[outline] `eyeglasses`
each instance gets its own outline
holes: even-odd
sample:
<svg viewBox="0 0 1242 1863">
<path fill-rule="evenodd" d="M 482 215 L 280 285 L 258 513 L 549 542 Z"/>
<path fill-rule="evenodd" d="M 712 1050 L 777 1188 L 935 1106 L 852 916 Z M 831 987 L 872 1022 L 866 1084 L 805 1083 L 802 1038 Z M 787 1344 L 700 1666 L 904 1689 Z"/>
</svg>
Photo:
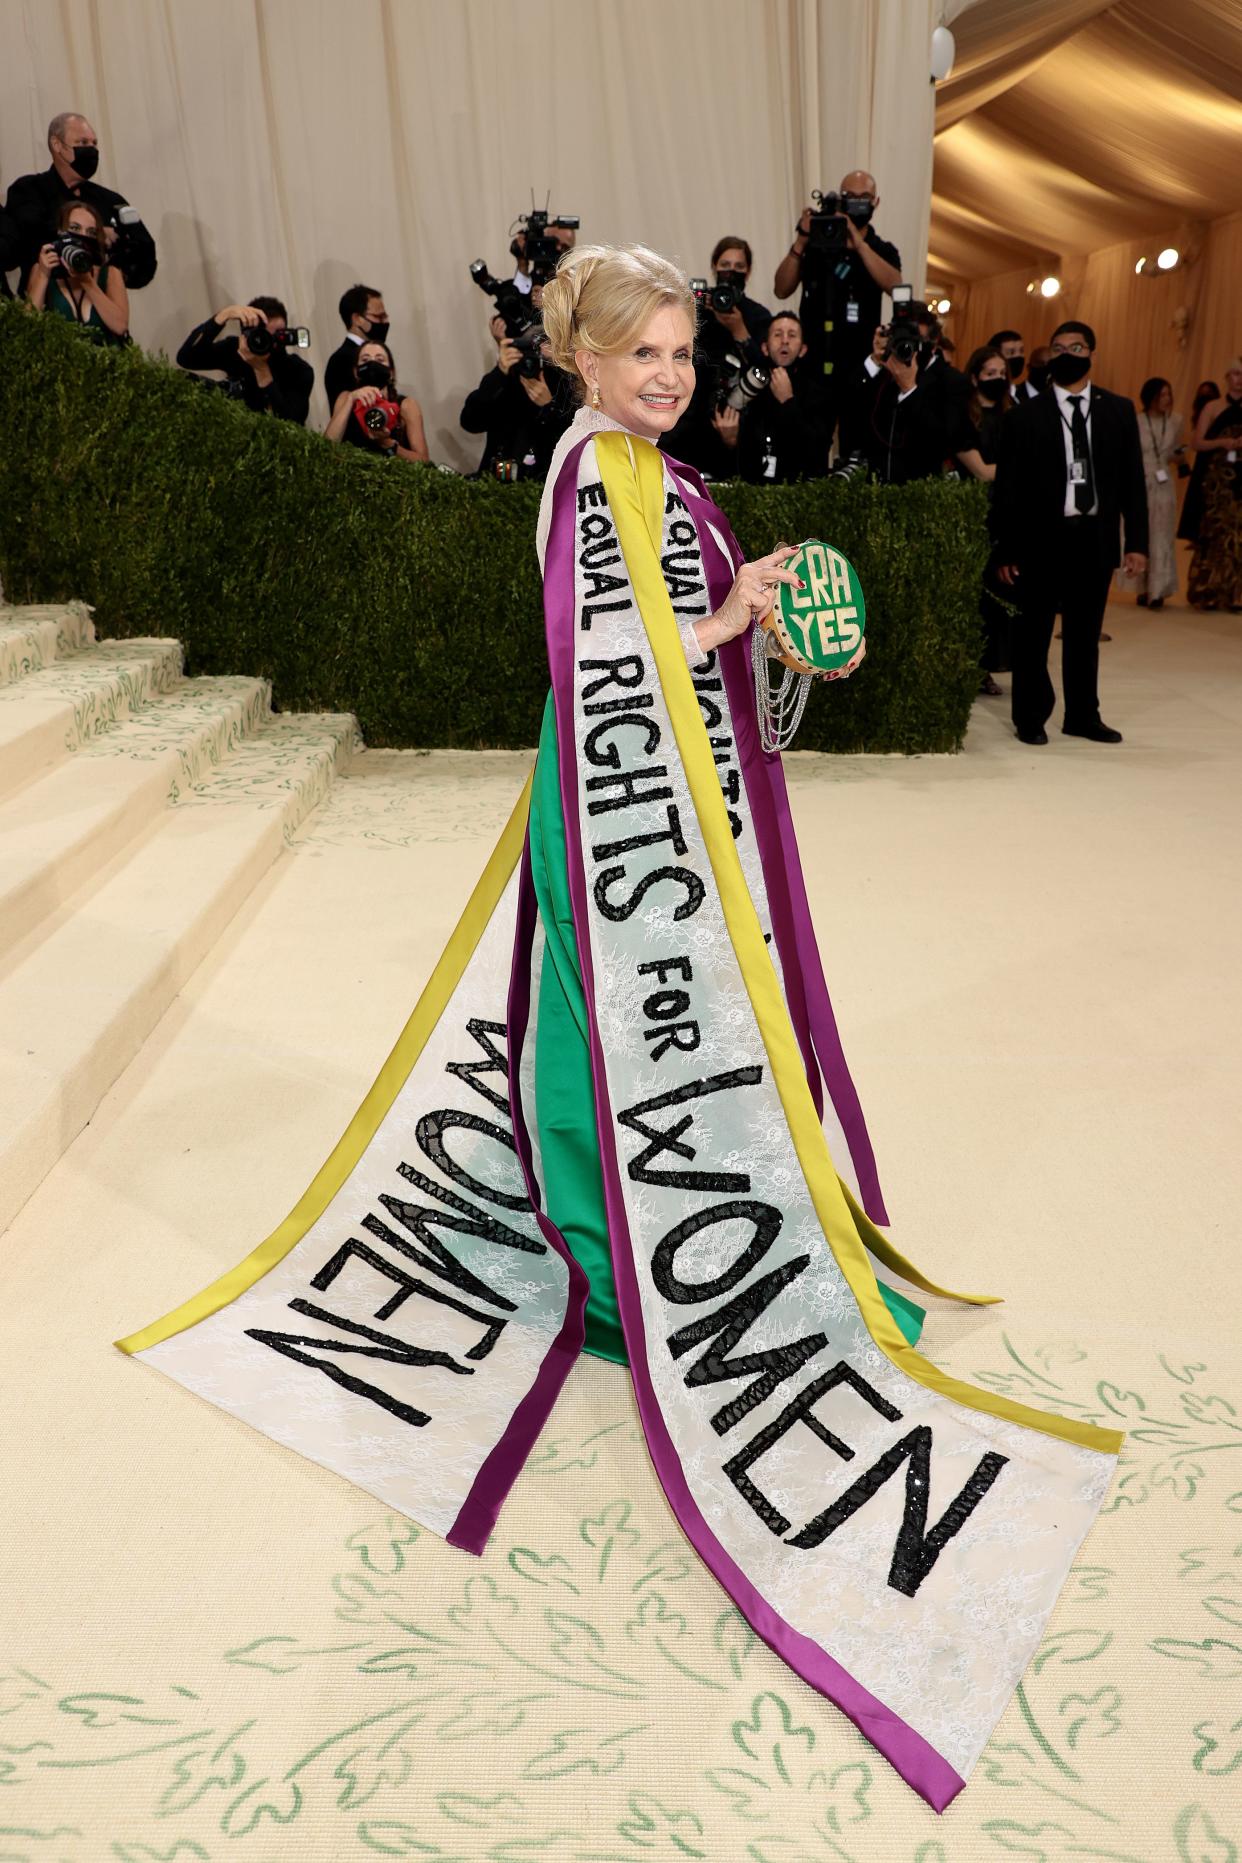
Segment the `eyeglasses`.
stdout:
<svg viewBox="0 0 1242 1863">
<path fill-rule="evenodd" d="M 1054 343 L 1050 345 L 1053 354 L 1061 355 L 1066 354 L 1077 356 L 1084 356 L 1090 353 L 1088 345 L 1080 340 L 1069 344 Z"/>
</svg>

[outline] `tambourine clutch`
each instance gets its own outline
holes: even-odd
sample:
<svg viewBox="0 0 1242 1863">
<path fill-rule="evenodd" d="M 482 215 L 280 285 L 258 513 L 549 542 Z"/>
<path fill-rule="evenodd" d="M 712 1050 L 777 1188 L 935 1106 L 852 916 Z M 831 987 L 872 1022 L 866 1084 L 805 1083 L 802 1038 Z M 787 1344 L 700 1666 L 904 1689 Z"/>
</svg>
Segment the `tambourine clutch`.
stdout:
<svg viewBox="0 0 1242 1863">
<path fill-rule="evenodd" d="M 865 626 L 865 604 L 862 589 L 853 567 L 839 551 L 822 542 L 811 540 L 802 543 L 784 566 L 802 578 L 802 589 L 781 582 L 773 610 L 760 624 L 772 634 L 777 656 L 792 671 L 807 674 L 841 671 L 856 654 L 862 642 Z"/>
</svg>

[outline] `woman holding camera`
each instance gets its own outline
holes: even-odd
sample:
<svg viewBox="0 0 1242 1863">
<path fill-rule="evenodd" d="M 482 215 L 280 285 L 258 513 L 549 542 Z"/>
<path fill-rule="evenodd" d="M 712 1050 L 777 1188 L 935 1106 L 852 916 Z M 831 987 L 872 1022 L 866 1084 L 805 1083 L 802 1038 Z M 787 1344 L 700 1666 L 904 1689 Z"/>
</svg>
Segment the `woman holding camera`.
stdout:
<svg viewBox="0 0 1242 1863">
<path fill-rule="evenodd" d="M 354 385 L 339 394 L 324 435 L 332 442 L 342 441 L 391 458 L 429 463 L 429 452 L 425 438 L 421 408 L 411 396 L 402 396 L 396 385 L 395 364 L 386 343 L 367 341 L 357 348 L 353 367 Z"/>
<path fill-rule="evenodd" d="M 56 239 L 43 244 L 29 278 L 27 297 L 32 306 L 71 321 L 88 332 L 95 341 L 115 347 L 128 342 L 129 320 L 127 287 L 120 270 L 106 263 L 105 229 L 99 211 L 87 201 L 66 202 L 59 213 Z"/>
</svg>

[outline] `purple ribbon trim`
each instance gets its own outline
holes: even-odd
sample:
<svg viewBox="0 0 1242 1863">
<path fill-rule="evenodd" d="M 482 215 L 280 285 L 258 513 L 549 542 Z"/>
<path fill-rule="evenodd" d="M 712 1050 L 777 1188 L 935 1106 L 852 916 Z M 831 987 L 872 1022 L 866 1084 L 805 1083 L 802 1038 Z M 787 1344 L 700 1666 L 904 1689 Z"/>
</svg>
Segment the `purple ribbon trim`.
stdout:
<svg viewBox="0 0 1242 1863">
<path fill-rule="evenodd" d="M 573 537 L 580 445 L 567 456 L 557 481 L 545 569 L 545 609 L 555 708 L 571 902 L 589 1020 L 589 1043 L 605 1198 L 620 1312 L 640 1416 L 655 1469 L 680 1526 L 702 1560 L 758 1634 L 800 1676 L 839 1707 L 899 1773 L 937 1811 L 943 1811 L 966 1782 L 925 1739 L 862 1686 L 820 1646 L 788 1624 L 753 1585 L 716 1539 L 693 1499 L 659 1405 L 649 1371 L 633 1249 L 615 1149 L 606 1074 L 598 1030 L 578 796 L 574 724 L 574 661 L 576 626 L 573 567 Z"/>
<path fill-rule="evenodd" d="M 762 752 L 751 694 L 749 632 L 717 651 L 728 695 L 738 751 L 752 813 L 791 1015 L 807 1067 L 818 1114 L 823 1117 L 818 1075 L 821 1069 L 850 1154 L 862 1204 L 873 1223 L 888 1225 L 875 1158 L 858 1095 L 847 1064 L 831 1004 L 810 911 L 781 759 Z M 725 518 L 694 471 L 669 460 L 698 532 L 713 611 L 723 602 L 733 577 L 708 526 L 714 526 L 732 552 L 734 570 L 745 558 Z M 813 1046 L 818 1068 L 809 1061 L 808 1046 Z"/>
<path fill-rule="evenodd" d="M 531 871 L 528 834 L 521 859 L 514 953 L 507 1012 L 511 1115 L 515 1142 L 527 1193 L 543 1238 L 568 1265 L 569 1281 L 565 1314 L 560 1331 L 545 1355 L 535 1379 L 515 1409 L 503 1433 L 482 1464 L 446 1540 L 473 1554 L 481 1554 L 494 1528 L 501 1507 L 535 1443 L 580 1352 L 584 1335 L 584 1318 L 589 1285 L 585 1273 L 542 1208 L 533 1169 L 533 1154 L 520 1091 L 520 1061 L 529 1026 L 532 946 L 537 910 Z"/>
</svg>

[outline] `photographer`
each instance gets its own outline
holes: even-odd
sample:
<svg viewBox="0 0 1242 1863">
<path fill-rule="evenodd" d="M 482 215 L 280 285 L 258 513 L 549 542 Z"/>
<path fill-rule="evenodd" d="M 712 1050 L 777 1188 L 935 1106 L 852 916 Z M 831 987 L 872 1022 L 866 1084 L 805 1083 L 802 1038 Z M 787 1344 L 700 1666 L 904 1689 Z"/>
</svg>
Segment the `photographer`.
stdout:
<svg viewBox="0 0 1242 1863">
<path fill-rule="evenodd" d="M 100 160 L 97 136 L 87 119 L 73 112 L 57 115 L 48 127 L 48 146 L 53 161 L 47 170 L 15 179 L 8 190 L 7 211 L 17 224 L 20 244 L 18 257 L 25 289 L 43 247 L 52 237 L 65 207 L 79 201 L 95 207 L 101 219 L 106 260 L 121 273 L 129 290 L 147 286 L 156 272 L 156 253 L 153 238 L 124 196 L 92 180 Z"/>
<path fill-rule="evenodd" d="M 728 235 L 717 241 L 710 260 L 716 287 L 705 306 L 698 337 L 698 349 L 703 356 L 715 360 L 729 351 L 739 352 L 747 363 L 760 363 L 761 347 L 773 315 L 767 307 L 748 296 L 746 290 L 753 265 L 753 253 L 748 241 L 738 236 Z"/>
<path fill-rule="evenodd" d="M 691 279 L 699 314 L 695 351 L 696 387 L 684 415 L 660 443 L 670 455 L 697 468 L 709 478 L 732 477 L 736 472 L 740 406 L 735 393 L 729 406 L 725 398 L 740 369 L 767 369 L 762 346 L 771 318 L 770 310 L 745 294 L 754 259 L 748 240 L 728 234 L 717 241 L 711 257 L 713 280 Z"/>
<path fill-rule="evenodd" d="M 328 359 L 324 374 L 324 384 L 329 410 L 335 412 L 339 396 L 355 385 L 355 367 L 361 345 L 369 340 L 382 345 L 387 343 L 390 325 L 382 294 L 372 287 L 356 283 L 342 295 L 337 309 L 346 331 L 345 339 Z"/>
<path fill-rule="evenodd" d="M 523 296 L 533 295 L 532 307 L 536 312 L 541 308 L 542 284 L 552 276 L 561 257 L 576 244 L 577 217 L 565 216 L 555 220 L 548 220 L 538 213 L 524 217 L 511 240 L 510 251 L 516 262 L 512 283 Z"/>
<path fill-rule="evenodd" d="M 121 347 L 128 341 L 129 310 L 126 283 L 119 269 L 105 260 L 104 226 L 98 210 L 87 202 L 67 203 L 61 210 L 56 237 L 41 247 L 25 293 L 32 306 L 71 321 L 99 343 Z"/>
<path fill-rule="evenodd" d="M 941 475 L 956 456 L 977 451 L 978 439 L 969 415 L 970 383 L 937 349 L 938 321 L 926 305 L 908 299 L 894 303 L 893 323 L 876 329 L 871 350 L 850 394 L 848 427 L 843 433 L 853 451 L 862 453 L 875 476 L 886 483 L 907 483 L 914 479 Z"/>
<path fill-rule="evenodd" d="M 226 376 L 235 393 L 255 413 L 267 412 L 305 426 L 314 379 L 313 368 L 294 352 L 285 305 L 272 296 L 258 296 L 247 305 L 227 305 L 190 333 L 176 355 L 177 366 L 194 371 L 220 371 Z M 220 337 L 222 325 L 235 320 L 241 326 L 238 337 Z"/>
<path fill-rule="evenodd" d="M 465 400 L 459 421 L 466 433 L 486 435 L 484 450 L 475 477 L 495 477 L 505 481 L 545 478 L 555 446 L 573 418 L 562 373 L 550 364 L 548 344 L 537 324 L 528 327 L 516 340 L 507 333 L 505 317 L 496 313 L 489 326 L 498 349 L 497 361 Z"/>
<path fill-rule="evenodd" d="M 761 351 L 770 373 L 769 384 L 741 411 L 737 441 L 737 464 L 739 476 L 752 483 L 783 483 L 826 475 L 828 454 L 827 399 L 822 380 L 806 369 L 806 348 L 800 323 L 792 312 L 779 312 L 771 319 Z"/>
<path fill-rule="evenodd" d="M 787 300 L 801 283 L 800 315 L 810 366 L 827 376 L 832 388 L 858 373 L 870 350 L 871 334 L 882 319 L 882 294 L 901 284 L 901 260 L 897 248 L 877 235 L 871 221 L 880 202 L 874 178 L 863 170 L 846 174 L 836 195 L 821 196 L 821 209 L 806 206 L 798 222 L 792 247 L 778 265 L 773 286 L 778 300 Z"/>
<path fill-rule="evenodd" d="M 324 436 L 330 441 L 354 445 L 386 457 L 424 463 L 430 462 L 420 405 L 411 397 L 399 394 L 392 355 L 385 342 L 370 338 L 354 351 L 352 384 L 343 389 L 337 397 Z"/>
</svg>

